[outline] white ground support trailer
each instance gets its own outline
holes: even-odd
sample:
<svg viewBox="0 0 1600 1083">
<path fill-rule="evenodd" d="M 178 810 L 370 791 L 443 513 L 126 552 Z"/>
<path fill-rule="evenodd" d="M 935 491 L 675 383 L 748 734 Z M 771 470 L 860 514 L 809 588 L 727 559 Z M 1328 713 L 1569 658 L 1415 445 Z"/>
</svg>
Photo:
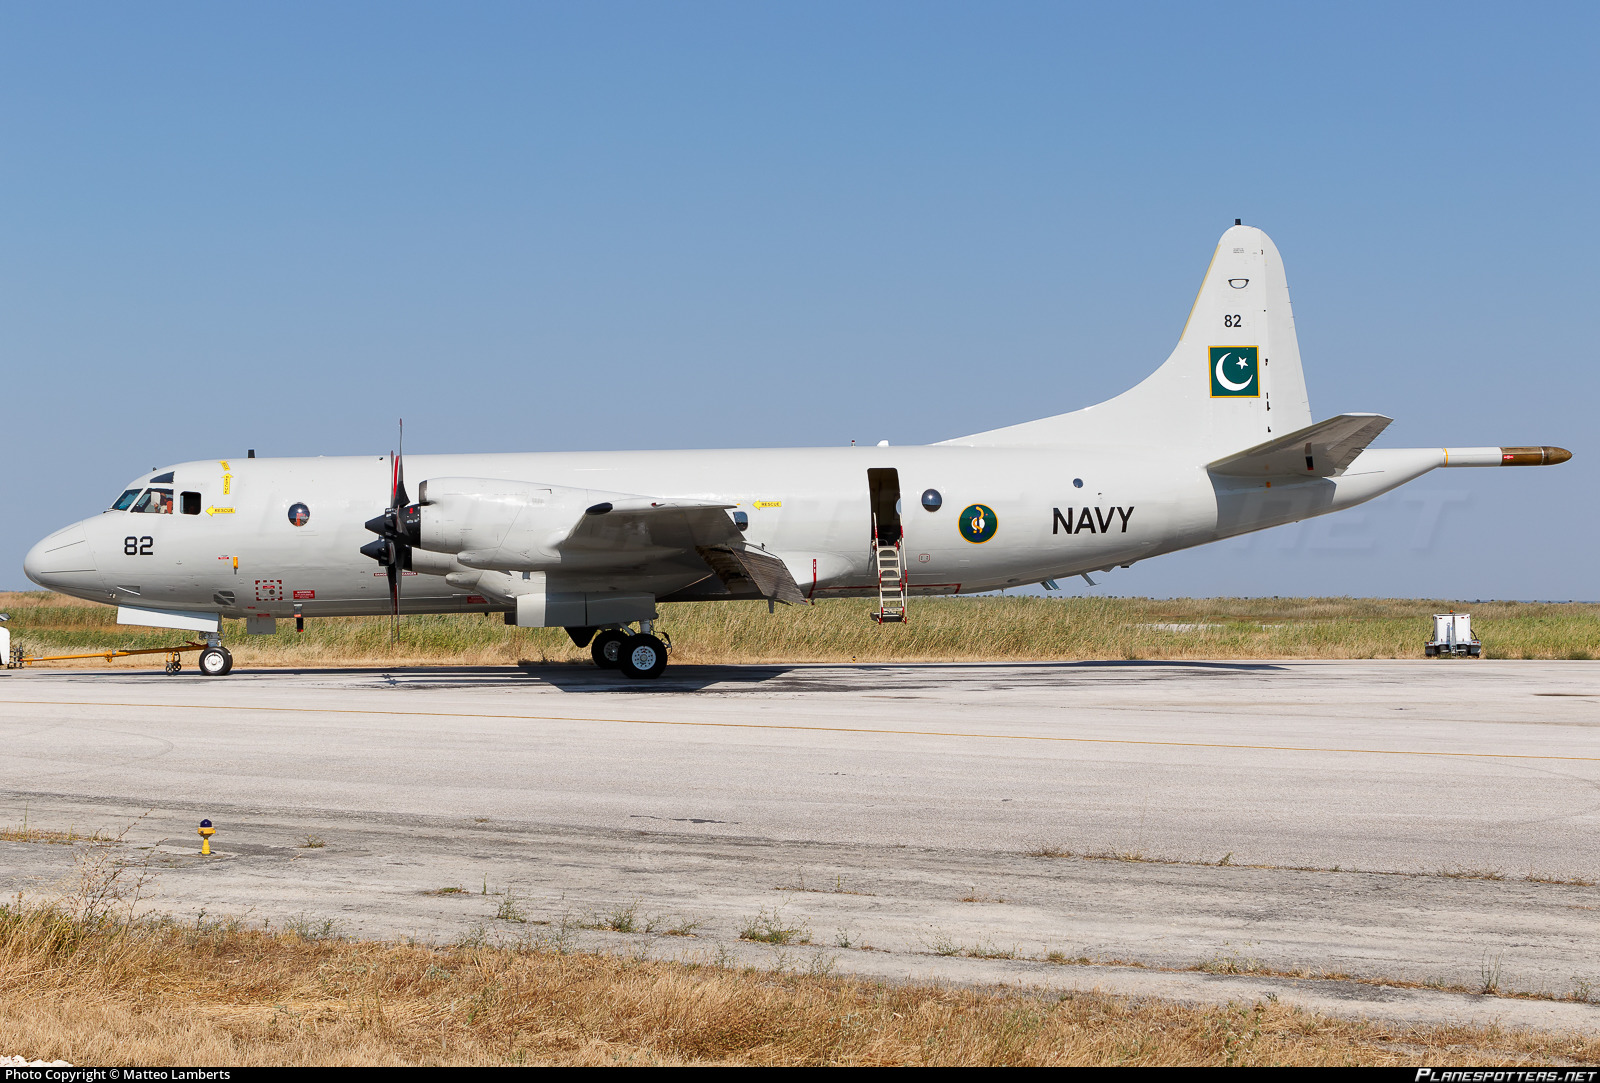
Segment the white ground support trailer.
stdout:
<svg viewBox="0 0 1600 1083">
<path fill-rule="evenodd" d="M 1425 655 L 1429 657 L 1450 656 L 1481 657 L 1481 642 L 1471 635 L 1471 615 L 1467 613 L 1433 614 L 1434 626 L 1433 638 L 1425 645 Z"/>
</svg>

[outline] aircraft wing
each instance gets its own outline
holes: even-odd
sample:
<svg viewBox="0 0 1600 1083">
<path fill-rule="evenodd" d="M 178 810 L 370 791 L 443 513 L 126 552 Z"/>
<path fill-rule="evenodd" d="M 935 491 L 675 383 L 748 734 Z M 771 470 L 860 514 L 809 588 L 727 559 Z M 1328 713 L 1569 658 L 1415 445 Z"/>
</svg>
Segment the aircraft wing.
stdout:
<svg viewBox="0 0 1600 1083">
<path fill-rule="evenodd" d="M 735 505 L 715 501 L 644 496 L 518 481 L 464 478 L 434 478 L 419 486 L 419 503 L 405 513 L 405 540 L 423 550 L 452 554 L 463 567 L 511 572 L 559 570 L 591 580 L 679 579 L 679 591 L 714 578 L 722 585 L 703 594 L 770 598 L 790 604 L 806 601 L 783 561 L 749 544 L 728 513 Z"/>
<path fill-rule="evenodd" d="M 742 542 L 742 536 L 726 511 L 735 505 L 707 502 L 654 500 L 644 497 L 618 497 L 589 507 L 556 546 L 563 551 L 609 551 L 624 557 L 629 551 L 641 552 L 666 548 L 683 549 Z"/>
<path fill-rule="evenodd" d="M 1380 414 L 1354 413 L 1339 415 L 1210 463 L 1206 468 L 1213 474 L 1238 477 L 1331 477 L 1340 475 L 1361 452 L 1391 423 L 1392 419 Z"/>
<path fill-rule="evenodd" d="M 655 501 L 648 498 L 626 498 L 592 506 L 559 546 L 565 553 L 583 549 L 592 557 L 608 551 L 622 564 L 664 546 L 682 546 L 685 540 L 731 593 L 751 593 L 788 604 L 807 604 L 803 593 L 782 560 L 748 545 L 726 511 L 735 505 L 678 501 Z"/>
</svg>

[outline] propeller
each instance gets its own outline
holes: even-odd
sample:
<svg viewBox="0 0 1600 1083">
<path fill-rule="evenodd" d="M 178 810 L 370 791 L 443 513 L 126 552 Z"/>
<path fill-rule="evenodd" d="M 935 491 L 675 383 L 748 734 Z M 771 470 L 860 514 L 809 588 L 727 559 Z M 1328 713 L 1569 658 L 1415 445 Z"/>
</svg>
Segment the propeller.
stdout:
<svg viewBox="0 0 1600 1083">
<path fill-rule="evenodd" d="M 366 529 L 378 535 L 378 539 L 361 547 L 359 551 L 386 569 L 392 607 L 391 642 L 395 638 L 403 572 L 412 568 L 412 549 L 419 539 L 419 510 L 416 505 L 410 505 L 404 481 L 403 464 L 403 419 L 400 424 L 399 452 L 391 452 L 392 475 L 389 504 L 381 514 L 364 523 Z"/>
</svg>

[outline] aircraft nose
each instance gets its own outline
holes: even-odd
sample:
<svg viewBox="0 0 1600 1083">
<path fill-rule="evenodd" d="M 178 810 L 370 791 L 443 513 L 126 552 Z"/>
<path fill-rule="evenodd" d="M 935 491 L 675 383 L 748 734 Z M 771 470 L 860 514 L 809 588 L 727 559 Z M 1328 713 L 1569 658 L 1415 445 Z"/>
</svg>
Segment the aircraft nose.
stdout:
<svg viewBox="0 0 1600 1083">
<path fill-rule="evenodd" d="M 98 578 L 97 569 L 85 530 L 80 523 L 51 534 L 31 548 L 24 558 L 23 569 L 28 578 L 45 589 L 68 590 L 74 586 L 81 586 L 88 577 Z"/>
</svg>

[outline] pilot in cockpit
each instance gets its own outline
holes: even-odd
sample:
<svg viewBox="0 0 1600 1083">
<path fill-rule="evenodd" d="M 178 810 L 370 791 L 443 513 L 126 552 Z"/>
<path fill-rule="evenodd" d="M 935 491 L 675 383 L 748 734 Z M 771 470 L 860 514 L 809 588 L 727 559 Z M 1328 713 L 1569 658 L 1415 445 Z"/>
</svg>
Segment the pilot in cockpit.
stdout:
<svg viewBox="0 0 1600 1083">
<path fill-rule="evenodd" d="M 172 490 L 148 489 L 132 508 L 135 513 L 162 514 L 172 514 L 173 510 L 172 503 L 173 497 Z"/>
</svg>

